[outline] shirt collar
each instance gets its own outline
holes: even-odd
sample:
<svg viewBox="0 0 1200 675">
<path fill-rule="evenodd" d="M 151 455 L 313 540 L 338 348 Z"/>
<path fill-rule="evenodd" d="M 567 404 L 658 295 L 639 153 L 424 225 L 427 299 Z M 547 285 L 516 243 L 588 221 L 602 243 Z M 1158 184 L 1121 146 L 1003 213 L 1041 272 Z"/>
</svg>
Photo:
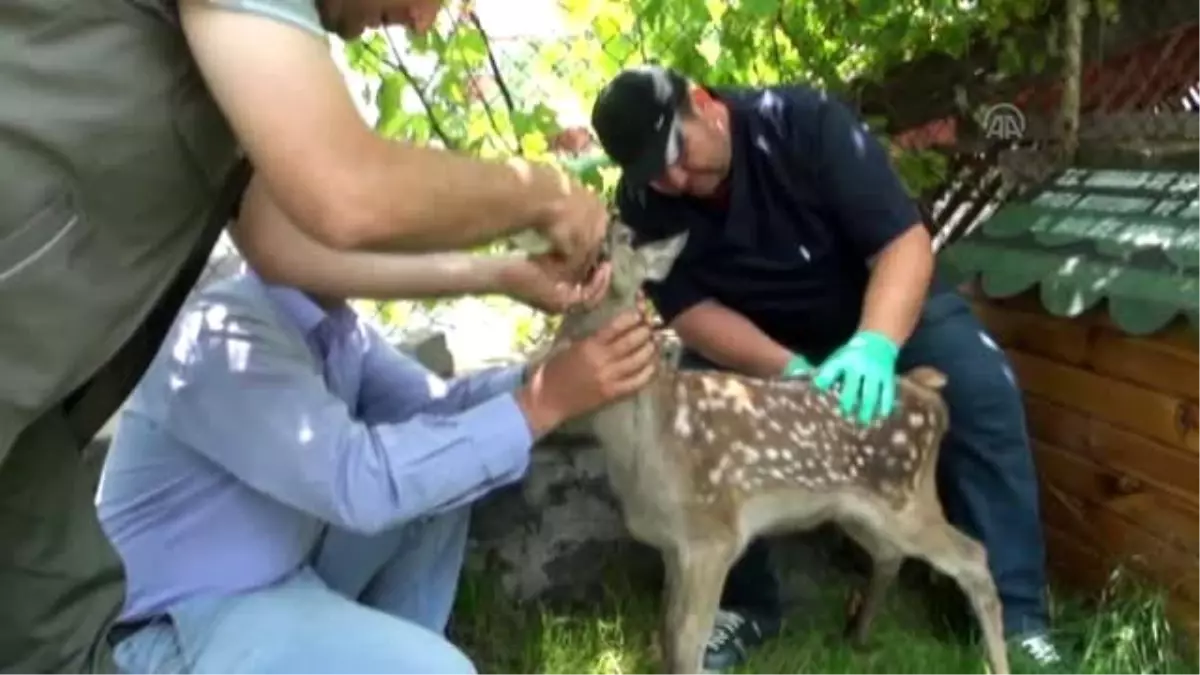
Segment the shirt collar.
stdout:
<svg viewBox="0 0 1200 675">
<path fill-rule="evenodd" d="M 353 327 L 357 322 L 357 316 L 347 302 L 341 301 L 334 308 L 327 310 L 302 291 L 292 287 L 268 283 L 252 272 L 249 272 L 263 287 L 267 294 L 276 304 L 295 324 L 304 335 L 311 335 L 320 325 L 328 320 L 340 327 L 345 328 Z"/>
</svg>

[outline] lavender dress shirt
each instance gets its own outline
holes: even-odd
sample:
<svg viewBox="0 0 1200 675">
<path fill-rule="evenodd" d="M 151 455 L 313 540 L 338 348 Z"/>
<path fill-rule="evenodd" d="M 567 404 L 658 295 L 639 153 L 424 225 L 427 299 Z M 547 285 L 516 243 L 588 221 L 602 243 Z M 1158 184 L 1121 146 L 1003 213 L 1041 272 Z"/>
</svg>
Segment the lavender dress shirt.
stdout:
<svg viewBox="0 0 1200 675">
<path fill-rule="evenodd" d="M 266 285 L 250 273 L 208 286 L 187 305 L 122 413 L 96 496 L 100 520 L 127 568 L 128 588 L 123 620 L 161 613 L 178 601 L 201 595 L 237 593 L 273 584 L 307 563 L 321 531 L 329 525 L 360 533 L 377 533 L 475 500 L 491 490 L 522 478 L 527 467 L 533 438 L 512 393 L 520 384 L 521 367 L 494 369 L 446 382 L 393 348 L 346 304 L 327 311 L 297 290 Z"/>
</svg>

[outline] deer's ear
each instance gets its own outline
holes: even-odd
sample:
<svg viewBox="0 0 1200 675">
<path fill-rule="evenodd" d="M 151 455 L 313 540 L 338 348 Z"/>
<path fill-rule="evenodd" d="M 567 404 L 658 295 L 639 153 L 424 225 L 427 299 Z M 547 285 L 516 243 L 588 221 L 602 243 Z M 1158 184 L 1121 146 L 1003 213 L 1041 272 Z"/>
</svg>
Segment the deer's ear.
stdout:
<svg viewBox="0 0 1200 675">
<path fill-rule="evenodd" d="M 646 281 L 660 281 L 666 277 L 685 245 L 689 234 L 686 230 L 675 236 L 647 243 L 637 249 L 645 274 Z"/>
</svg>

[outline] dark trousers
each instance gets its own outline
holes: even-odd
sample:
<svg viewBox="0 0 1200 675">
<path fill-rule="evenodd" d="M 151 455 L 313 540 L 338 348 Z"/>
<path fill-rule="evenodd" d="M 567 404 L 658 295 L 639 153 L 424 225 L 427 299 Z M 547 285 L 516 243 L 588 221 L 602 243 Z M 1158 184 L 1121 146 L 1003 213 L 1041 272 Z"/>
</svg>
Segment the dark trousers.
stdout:
<svg viewBox="0 0 1200 675">
<path fill-rule="evenodd" d="M 950 412 L 950 427 L 942 447 L 938 472 L 940 494 L 950 522 L 981 541 L 987 549 L 990 567 L 1004 606 L 1005 631 L 1010 637 L 1044 629 L 1048 622 L 1045 597 L 1045 555 L 1039 511 L 1037 484 L 1020 392 L 1007 359 L 957 293 L 942 293 L 929 298 L 915 332 L 900 353 L 896 370 L 901 373 L 919 365 L 930 365 L 944 372 L 949 380 L 944 392 Z M 765 540 L 753 541 L 728 575 L 722 606 L 778 615 L 781 611 L 778 584 L 770 568 Z M 685 351 L 680 366 L 691 368 L 716 367 L 693 352 Z M 804 354 L 816 365 L 827 354 Z"/>
<path fill-rule="evenodd" d="M 0 672 L 117 673 L 105 636 L 125 597 L 124 572 L 120 559 L 100 526 L 94 501 L 95 475 L 81 460 L 81 443 L 59 408 L 54 408 L 35 421 L 18 437 L 7 458 L 0 465 Z"/>
</svg>

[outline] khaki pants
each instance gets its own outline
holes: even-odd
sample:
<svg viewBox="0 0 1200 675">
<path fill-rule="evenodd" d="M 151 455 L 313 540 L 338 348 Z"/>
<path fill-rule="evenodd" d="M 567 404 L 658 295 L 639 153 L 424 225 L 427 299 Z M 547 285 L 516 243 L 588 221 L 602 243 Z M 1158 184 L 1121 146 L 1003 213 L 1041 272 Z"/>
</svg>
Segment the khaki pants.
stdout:
<svg viewBox="0 0 1200 675">
<path fill-rule="evenodd" d="M 118 556 L 101 530 L 94 504 L 95 471 L 84 466 L 80 440 L 74 435 L 60 408 L 52 409 L 23 431 L 0 468 L 0 594 L 4 598 L 0 612 L 0 672 L 117 672 L 107 642 L 107 629 L 121 608 L 125 587 L 123 570 Z"/>
</svg>

